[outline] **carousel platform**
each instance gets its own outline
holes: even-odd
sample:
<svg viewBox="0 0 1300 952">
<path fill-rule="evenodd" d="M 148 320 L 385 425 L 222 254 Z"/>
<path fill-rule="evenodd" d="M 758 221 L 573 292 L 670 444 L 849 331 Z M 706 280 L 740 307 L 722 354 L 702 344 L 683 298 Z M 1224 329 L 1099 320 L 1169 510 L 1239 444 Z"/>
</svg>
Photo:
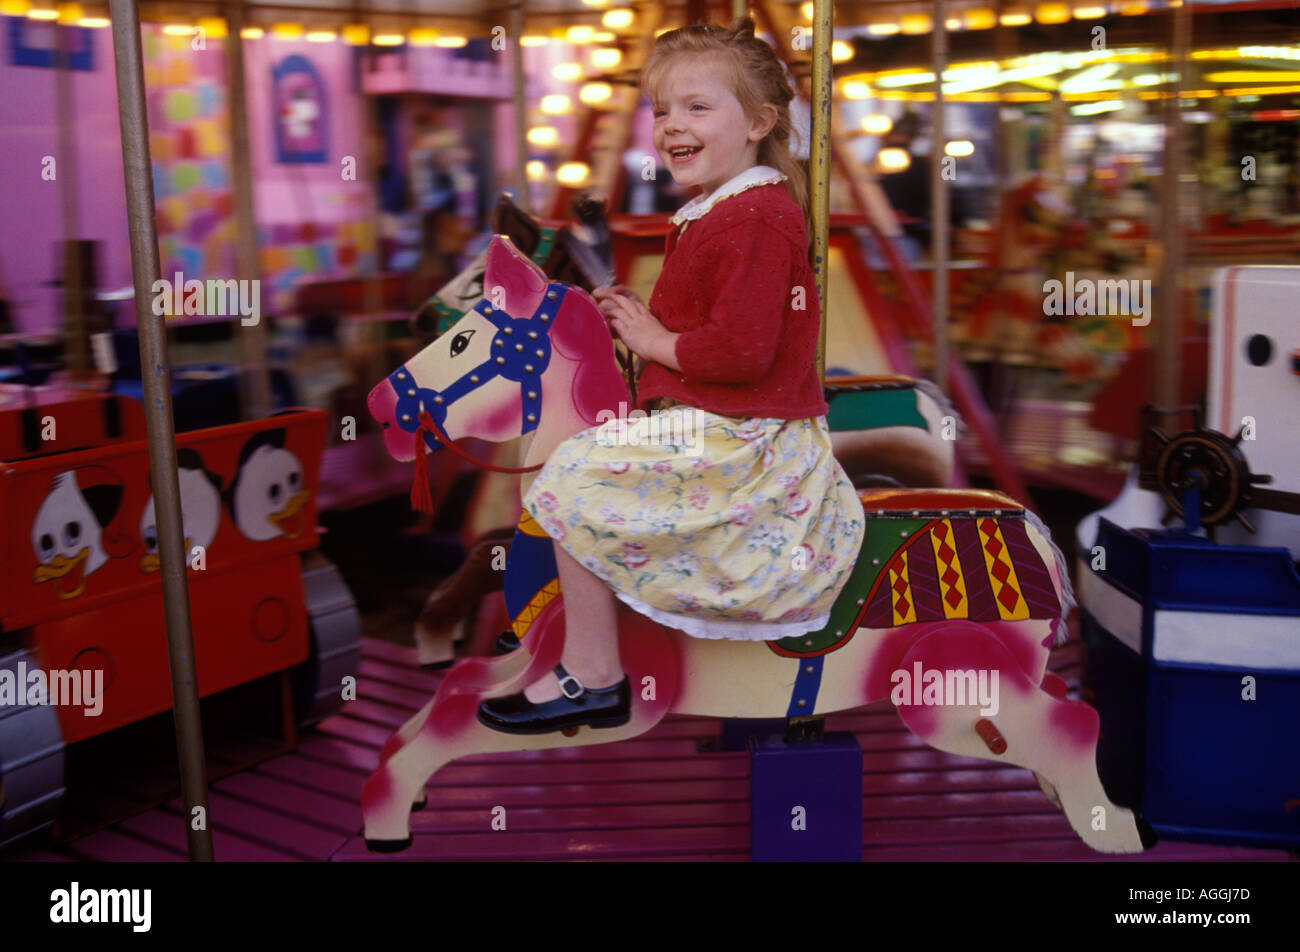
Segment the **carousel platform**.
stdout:
<svg viewBox="0 0 1300 952">
<path fill-rule="evenodd" d="M 297 749 L 215 782 L 209 792 L 217 860 L 264 861 L 489 861 L 497 860 L 744 861 L 749 857 L 748 754 L 710 750 L 721 729 L 718 720 L 672 716 L 644 737 L 610 745 L 465 758 L 441 770 L 428 788 L 428 807 L 412 816 L 414 845 L 402 854 L 369 854 L 361 837 L 360 792 L 387 735 L 426 702 L 443 675 L 419 668 L 412 648 L 369 639 L 364 642 L 359 699 L 300 739 Z M 862 858 L 866 861 L 1286 861 L 1283 851 L 1165 842 L 1138 856 L 1110 857 L 1088 850 L 1038 788 L 1030 771 L 933 751 L 908 732 L 887 701 L 827 719 L 827 730 L 853 731 L 863 750 Z M 67 844 L 35 839 L 0 853 L 4 861 L 182 861 L 186 858 L 181 803 L 175 800 Z M 1076 692 L 1081 672 L 1081 642 L 1073 640 L 1054 651 L 1050 665 Z M 491 830 L 492 809 L 506 807 L 507 831 Z"/>
</svg>

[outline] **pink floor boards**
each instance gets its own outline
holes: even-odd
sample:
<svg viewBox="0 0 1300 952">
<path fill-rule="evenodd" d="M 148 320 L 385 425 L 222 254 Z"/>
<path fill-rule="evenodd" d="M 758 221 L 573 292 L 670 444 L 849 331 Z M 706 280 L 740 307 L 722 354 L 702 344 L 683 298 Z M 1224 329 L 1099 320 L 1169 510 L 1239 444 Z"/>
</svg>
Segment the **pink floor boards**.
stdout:
<svg viewBox="0 0 1300 952">
<path fill-rule="evenodd" d="M 413 816 L 414 846 L 402 854 L 377 856 L 368 852 L 360 836 L 359 792 L 386 736 L 429 698 L 441 677 L 419 669 L 411 649 L 369 639 L 364 646 L 360 698 L 301 741 L 297 750 L 215 783 L 209 797 L 218 860 L 298 861 L 525 860 L 748 860 L 748 754 L 697 752 L 697 741 L 717 735 L 717 720 L 672 717 L 645 737 L 598 747 L 470 758 L 452 764 L 436 775 L 428 790 L 429 806 Z M 863 747 L 864 793 L 863 857 L 867 861 L 1074 860 L 1083 861 L 1286 860 L 1284 852 L 1164 842 L 1141 856 L 1114 858 L 1093 853 L 1081 843 L 1025 770 L 934 752 L 908 733 L 888 702 L 828 719 L 828 730 L 854 731 Z M 3 860 L 175 861 L 184 859 L 185 840 L 179 802 L 173 802 L 61 847 L 38 841 L 0 854 Z M 1076 640 L 1057 650 L 1051 666 L 1073 687 L 1079 682 L 1080 645 Z M 491 830 L 492 809 L 506 807 L 507 831 Z"/>
</svg>

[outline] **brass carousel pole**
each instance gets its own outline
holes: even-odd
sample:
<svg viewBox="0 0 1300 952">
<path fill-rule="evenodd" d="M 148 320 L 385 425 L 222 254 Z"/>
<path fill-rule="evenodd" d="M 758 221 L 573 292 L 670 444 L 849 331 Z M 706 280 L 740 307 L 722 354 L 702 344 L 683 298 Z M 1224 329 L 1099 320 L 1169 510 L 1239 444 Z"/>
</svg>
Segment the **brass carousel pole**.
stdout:
<svg viewBox="0 0 1300 952">
<path fill-rule="evenodd" d="M 820 378 L 824 384 L 828 304 L 828 227 L 830 170 L 830 111 L 831 107 L 833 6 L 832 0 L 813 0 L 813 33 L 811 89 L 811 139 L 808 174 L 812 221 L 813 262 L 822 314 L 817 353 L 817 367 Z"/>
<path fill-rule="evenodd" d="M 510 24 L 514 113 L 514 131 L 516 158 L 517 194 L 518 205 L 530 213 L 532 209 L 530 190 L 526 170 L 528 152 L 526 135 L 527 127 L 526 81 L 523 64 L 522 41 L 524 26 L 523 0 L 515 0 L 510 9 Z"/>
<path fill-rule="evenodd" d="M 258 263 L 246 87 L 241 33 L 244 25 L 244 0 L 230 0 L 226 7 L 227 30 L 226 49 L 230 81 L 230 105 L 231 165 L 236 231 L 236 267 L 239 279 L 252 281 L 258 278 Z M 241 392 L 245 419 L 260 419 L 269 416 L 271 407 L 266 359 L 266 330 L 260 318 L 256 324 L 240 327 Z"/>
<path fill-rule="evenodd" d="M 1186 77 L 1191 28 L 1191 5 L 1186 1 L 1172 11 L 1172 56 L 1171 71 L 1174 77 L 1169 98 L 1166 102 L 1161 217 L 1162 236 L 1158 324 L 1155 328 L 1153 385 L 1155 405 L 1174 408 L 1180 401 L 1180 279 L 1184 261 L 1184 242 L 1180 205 L 1181 191 L 1179 179 L 1183 168 L 1183 138 L 1180 100 Z"/>
<path fill-rule="evenodd" d="M 137 0 L 110 0 L 129 234 L 150 461 L 150 475 L 155 496 L 161 575 L 184 812 L 190 860 L 211 862 L 213 855 L 187 577 L 187 559 L 184 547 L 164 317 L 152 313 L 153 285 L 160 271 Z"/>
<path fill-rule="evenodd" d="M 944 0 L 934 0 L 932 31 L 932 70 L 935 76 L 934 112 L 932 117 L 931 178 L 931 213 L 933 380 L 940 390 L 946 393 L 949 343 L 948 297 L 949 233 L 949 194 L 943 172 L 946 139 L 945 124 L 945 106 L 942 78 L 946 63 L 947 50 Z"/>
</svg>

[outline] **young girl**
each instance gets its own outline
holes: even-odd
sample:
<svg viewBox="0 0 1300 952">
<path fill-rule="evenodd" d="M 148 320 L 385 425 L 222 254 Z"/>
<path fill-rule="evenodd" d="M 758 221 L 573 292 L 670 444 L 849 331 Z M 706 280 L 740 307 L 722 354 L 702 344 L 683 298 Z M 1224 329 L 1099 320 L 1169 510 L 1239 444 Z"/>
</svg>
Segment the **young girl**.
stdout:
<svg viewBox="0 0 1300 952">
<path fill-rule="evenodd" d="M 821 310 L 808 254 L 806 191 L 802 172 L 789 151 L 791 88 L 771 47 L 753 35 L 753 22 L 745 18 L 731 29 L 691 25 L 659 36 L 641 79 L 654 107 L 654 147 L 678 184 L 701 190 L 670 220 L 680 229 L 668 237 L 663 269 L 647 307 L 625 287 L 597 288 L 595 295 L 613 330 L 643 362 L 638 389 L 642 405 L 661 412 L 654 432 L 680 435 L 670 440 L 612 439 L 609 424 L 579 433 L 557 447 L 523 501 L 542 527 L 557 527 L 556 558 L 566 611 L 566 638 L 561 665 L 518 695 L 484 701 L 478 713 L 484 725 L 513 733 L 539 733 L 578 726 L 615 727 L 629 721 L 631 690 L 618 658 L 615 597 L 654 620 L 699 638 L 771 641 L 822 629 L 854 563 L 864 534 L 863 507 L 832 452 L 822 390 L 815 364 Z"/>
</svg>

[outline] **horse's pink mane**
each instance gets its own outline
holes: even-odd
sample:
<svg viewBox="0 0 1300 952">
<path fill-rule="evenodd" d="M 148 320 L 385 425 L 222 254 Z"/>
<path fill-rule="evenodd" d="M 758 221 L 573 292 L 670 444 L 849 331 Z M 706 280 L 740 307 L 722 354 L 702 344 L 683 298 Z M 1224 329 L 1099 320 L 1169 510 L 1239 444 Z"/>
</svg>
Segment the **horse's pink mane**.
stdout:
<svg viewBox="0 0 1300 952">
<path fill-rule="evenodd" d="M 593 299 L 580 288 L 570 286 L 563 305 L 557 314 L 551 332 L 552 347 L 564 358 L 577 363 L 572 392 L 574 410 L 585 420 L 594 424 L 600 411 L 609 409 L 611 390 L 622 393 L 626 400 L 626 388 L 617 369 L 612 338 L 607 322 Z M 489 300 L 495 287 L 503 290 L 511 313 L 516 317 L 533 313 L 542 302 L 547 284 L 547 277 L 536 265 L 518 252 L 507 237 L 493 236 L 489 249 L 484 279 L 484 291 Z"/>
</svg>

